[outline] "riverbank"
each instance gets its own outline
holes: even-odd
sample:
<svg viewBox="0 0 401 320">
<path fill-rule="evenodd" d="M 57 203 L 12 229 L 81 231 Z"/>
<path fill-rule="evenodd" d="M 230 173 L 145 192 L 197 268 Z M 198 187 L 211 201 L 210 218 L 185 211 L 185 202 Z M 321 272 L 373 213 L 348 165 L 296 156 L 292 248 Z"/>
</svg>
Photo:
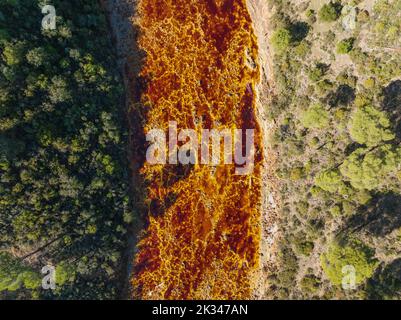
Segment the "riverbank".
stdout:
<svg viewBox="0 0 401 320">
<path fill-rule="evenodd" d="M 260 67 L 260 80 L 256 88 L 256 97 L 257 117 L 262 133 L 263 167 L 261 171 L 261 179 L 262 183 L 261 196 L 261 204 L 260 208 L 261 220 L 260 267 L 255 276 L 254 287 L 254 299 L 268 299 L 267 289 L 270 285 L 268 279 L 269 275 L 277 268 L 276 263 L 277 252 L 275 247 L 276 241 L 279 235 L 277 222 L 279 211 L 280 200 L 277 192 L 278 180 L 275 174 L 277 153 L 272 147 L 271 140 L 272 135 L 276 129 L 275 123 L 267 113 L 267 106 L 270 102 L 272 97 L 275 93 L 274 82 L 274 76 L 272 62 L 272 54 L 269 39 L 270 36 L 269 23 L 271 16 L 267 1 L 261 0 L 247 0 L 247 4 L 258 45 L 258 63 Z"/>
</svg>

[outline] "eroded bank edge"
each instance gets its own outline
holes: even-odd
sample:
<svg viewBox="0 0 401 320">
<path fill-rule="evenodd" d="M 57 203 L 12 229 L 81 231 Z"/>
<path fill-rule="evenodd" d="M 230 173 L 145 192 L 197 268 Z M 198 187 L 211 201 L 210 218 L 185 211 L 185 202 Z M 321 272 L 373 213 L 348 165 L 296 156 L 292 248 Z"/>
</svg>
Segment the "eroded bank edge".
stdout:
<svg viewBox="0 0 401 320">
<path fill-rule="evenodd" d="M 279 207 L 280 201 L 278 191 L 278 180 L 275 174 L 275 166 L 277 154 L 271 146 L 270 139 L 276 128 L 275 121 L 268 116 L 266 108 L 274 94 L 274 80 L 272 55 L 269 40 L 270 33 L 269 28 L 269 23 L 271 15 L 266 1 L 262 0 L 246 0 L 258 46 L 258 62 L 260 69 L 260 81 L 256 86 L 256 110 L 257 120 L 260 126 L 262 134 L 263 166 L 261 173 L 261 179 L 262 183 L 261 194 L 260 214 L 261 220 L 261 241 L 259 249 L 260 261 L 260 266 L 253 278 L 254 290 L 254 299 L 269 299 L 269 283 L 268 276 L 276 270 L 276 258 L 277 254 L 276 245 L 279 236 L 278 223 Z"/>
</svg>

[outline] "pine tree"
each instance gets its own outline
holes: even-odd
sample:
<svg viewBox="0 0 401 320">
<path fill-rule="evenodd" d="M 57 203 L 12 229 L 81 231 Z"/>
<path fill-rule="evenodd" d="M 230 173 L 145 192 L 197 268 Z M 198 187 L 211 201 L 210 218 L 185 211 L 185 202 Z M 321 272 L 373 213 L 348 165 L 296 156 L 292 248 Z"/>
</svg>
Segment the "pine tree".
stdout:
<svg viewBox="0 0 401 320">
<path fill-rule="evenodd" d="M 394 133 L 390 129 L 390 122 L 388 118 L 385 113 L 380 111 L 376 109 L 371 105 L 367 105 L 367 106 L 357 109 L 353 114 L 350 120 L 349 125 L 349 131 L 351 136 L 353 140 L 361 144 L 365 144 L 369 147 L 375 146 L 385 141 L 389 141 L 395 138 Z"/>
</svg>

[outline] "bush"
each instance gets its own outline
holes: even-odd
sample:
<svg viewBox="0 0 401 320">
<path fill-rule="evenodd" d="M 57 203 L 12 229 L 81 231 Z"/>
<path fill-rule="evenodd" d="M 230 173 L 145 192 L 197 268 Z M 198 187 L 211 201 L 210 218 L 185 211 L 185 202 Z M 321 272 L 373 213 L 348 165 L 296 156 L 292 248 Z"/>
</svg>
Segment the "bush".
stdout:
<svg viewBox="0 0 401 320">
<path fill-rule="evenodd" d="M 341 13 L 342 7 L 340 3 L 336 2 L 330 2 L 330 3 L 323 5 L 319 12 L 319 17 L 322 21 L 327 22 L 332 22 L 338 19 Z"/>
<path fill-rule="evenodd" d="M 372 198 L 371 193 L 365 190 L 361 190 L 356 194 L 356 198 L 357 202 L 361 205 L 365 205 L 370 202 L 370 201 Z"/>
<path fill-rule="evenodd" d="M 363 10 L 359 12 L 357 17 L 357 21 L 361 23 L 365 23 L 369 21 L 369 12 L 367 10 Z"/>
<path fill-rule="evenodd" d="M 336 205 L 334 206 L 330 209 L 330 211 L 331 215 L 335 218 L 341 216 L 341 210 L 340 206 Z"/>
<path fill-rule="evenodd" d="M 279 257 L 282 262 L 283 262 L 282 267 L 279 274 L 278 275 L 278 279 L 280 283 L 281 286 L 286 287 L 290 287 L 294 285 L 295 280 L 296 276 L 299 266 L 297 258 L 293 251 L 289 248 L 281 248 Z"/>
<path fill-rule="evenodd" d="M 328 91 L 333 89 L 333 83 L 327 79 L 325 79 L 323 80 L 318 82 L 316 87 L 317 91 L 318 94 L 323 95 L 327 94 Z"/>
<path fill-rule="evenodd" d="M 302 124 L 305 128 L 324 128 L 328 126 L 329 122 L 329 114 L 327 110 L 325 110 L 323 106 L 319 104 L 315 104 L 310 107 L 304 112 L 302 114 L 300 119 Z"/>
<path fill-rule="evenodd" d="M 308 9 L 306 13 L 306 17 L 308 18 L 308 22 L 311 24 L 314 24 L 315 23 L 317 19 L 316 18 L 316 14 L 314 10 L 312 9 Z"/>
<path fill-rule="evenodd" d="M 290 179 L 294 181 L 300 180 L 303 176 L 303 168 L 297 167 L 296 168 L 292 168 L 290 172 Z"/>
<path fill-rule="evenodd" d="M 277 30 L 276 30 L 273 35 L 271 41 L 273 46 L 276 50 L 280 52 L 284 51 L 288 48 L 292 41 L 292 37 L 291 33 L 288 29 L 282 28 Z"/>
<path fill-rule="evenodd" d="M 316 82 L 322 79 L 322 78 L 325 74 L 328 68 L 327 65 L 321 63 L 317 63 L 314 67 L 309 70 L 308 75 L 309 79 L 312 81 Z"/>
<path fill-rule="evenodd" d="M 321 283 L 321 281 L 314 275 L 307 275 L 301 280 L 300 285 L 303 291 L 314 294 L 315 293 L 319 290 Z"/>
<path fill-rule="evenodd" d="M 25 43 L 23 42 L 16 42 L 14 43 L 10 43 L 6 44 L 3 50 L 3 54 L 4 60 L 7 65 L 12 66 L 19 64 L 23 61 L 25 48 Z"/>
<path fill-rule="evenodd" d="M 299 254 L 306 256 L 309 256 L 313 251 L 314 247 L 314 243 L 309 241 L 303 240 L 299 240 L 301 241 L 297 241 L 294 245 L 295 245 L 295 251 Z"/>
<path fill-rule="evenodd" d="M 355 40 L 354 38 L 348 38 L 350 39 L 345 39 L 341 41 L 337 44 L 337 53 L 342 54 L 347 54 L 353 49 L 353 45 Z"/>
<path fill-rule="evenodd" d="M 369 78 L 367 79 L 363 82 L 363 86 L 367 89 L 369 89 L 369 90 L 374 88 L 375 86 L 375 79 L 373 78 Z"/>
<path fill-rule="evenodd" d="M 47 63 L 47 53 L 45 48 L 41 47 L 37 48 L 35 48 L 30 50 L 27 54 L 26 56 L 28 63 L 36 67 L 38 67 Z"/>
<path fill-rule="evenodd" d="M 343 212 L 344 216 L 350 216 L 354 214 L 356 209 L 356 207 L 352 202 L 348 201 L 344 201 L 342 202 Z"/>
</svg>

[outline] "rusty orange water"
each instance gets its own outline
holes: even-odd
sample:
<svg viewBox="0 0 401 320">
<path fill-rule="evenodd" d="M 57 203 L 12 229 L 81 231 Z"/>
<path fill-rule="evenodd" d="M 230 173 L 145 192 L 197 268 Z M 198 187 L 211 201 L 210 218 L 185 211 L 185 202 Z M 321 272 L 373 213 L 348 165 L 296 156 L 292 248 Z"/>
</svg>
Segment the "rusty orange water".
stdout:
<svg viewBox="0 0 401 320">
<path fill-rule="evenodd" d="M 169 121 L 177 121 L 179 129 L 224 128 L 255 129 L 256 161 L 253 174 L 243 176 L 235 175 L 235 165 L 221 165 L 214 169 L 208 166 L 143 165 L 141 172 L 148 184 L 146 192 L 149 220 L 136 257 L 132 283 L 136 295 L 144 299 L 245 299 L 251 297 L 253 280 L 259 267 L 258 257 L 260 236 L 260 195 L 261 137 L 255 114 L 255 85 L 259 80 L 259 68 L 257 64 L 257 46 L 251 23 L 251 19 L 244 0 L 140 0 L 138 14 L 141 33 L 139 45 L 146 53 L 146 60 L 140 76 L 146 84 L 141 96 L 141 103 L 147 106 L 144 127 L 145 133 L 154 128 L 161 128 L 167 130 Z"/>
</svg>

